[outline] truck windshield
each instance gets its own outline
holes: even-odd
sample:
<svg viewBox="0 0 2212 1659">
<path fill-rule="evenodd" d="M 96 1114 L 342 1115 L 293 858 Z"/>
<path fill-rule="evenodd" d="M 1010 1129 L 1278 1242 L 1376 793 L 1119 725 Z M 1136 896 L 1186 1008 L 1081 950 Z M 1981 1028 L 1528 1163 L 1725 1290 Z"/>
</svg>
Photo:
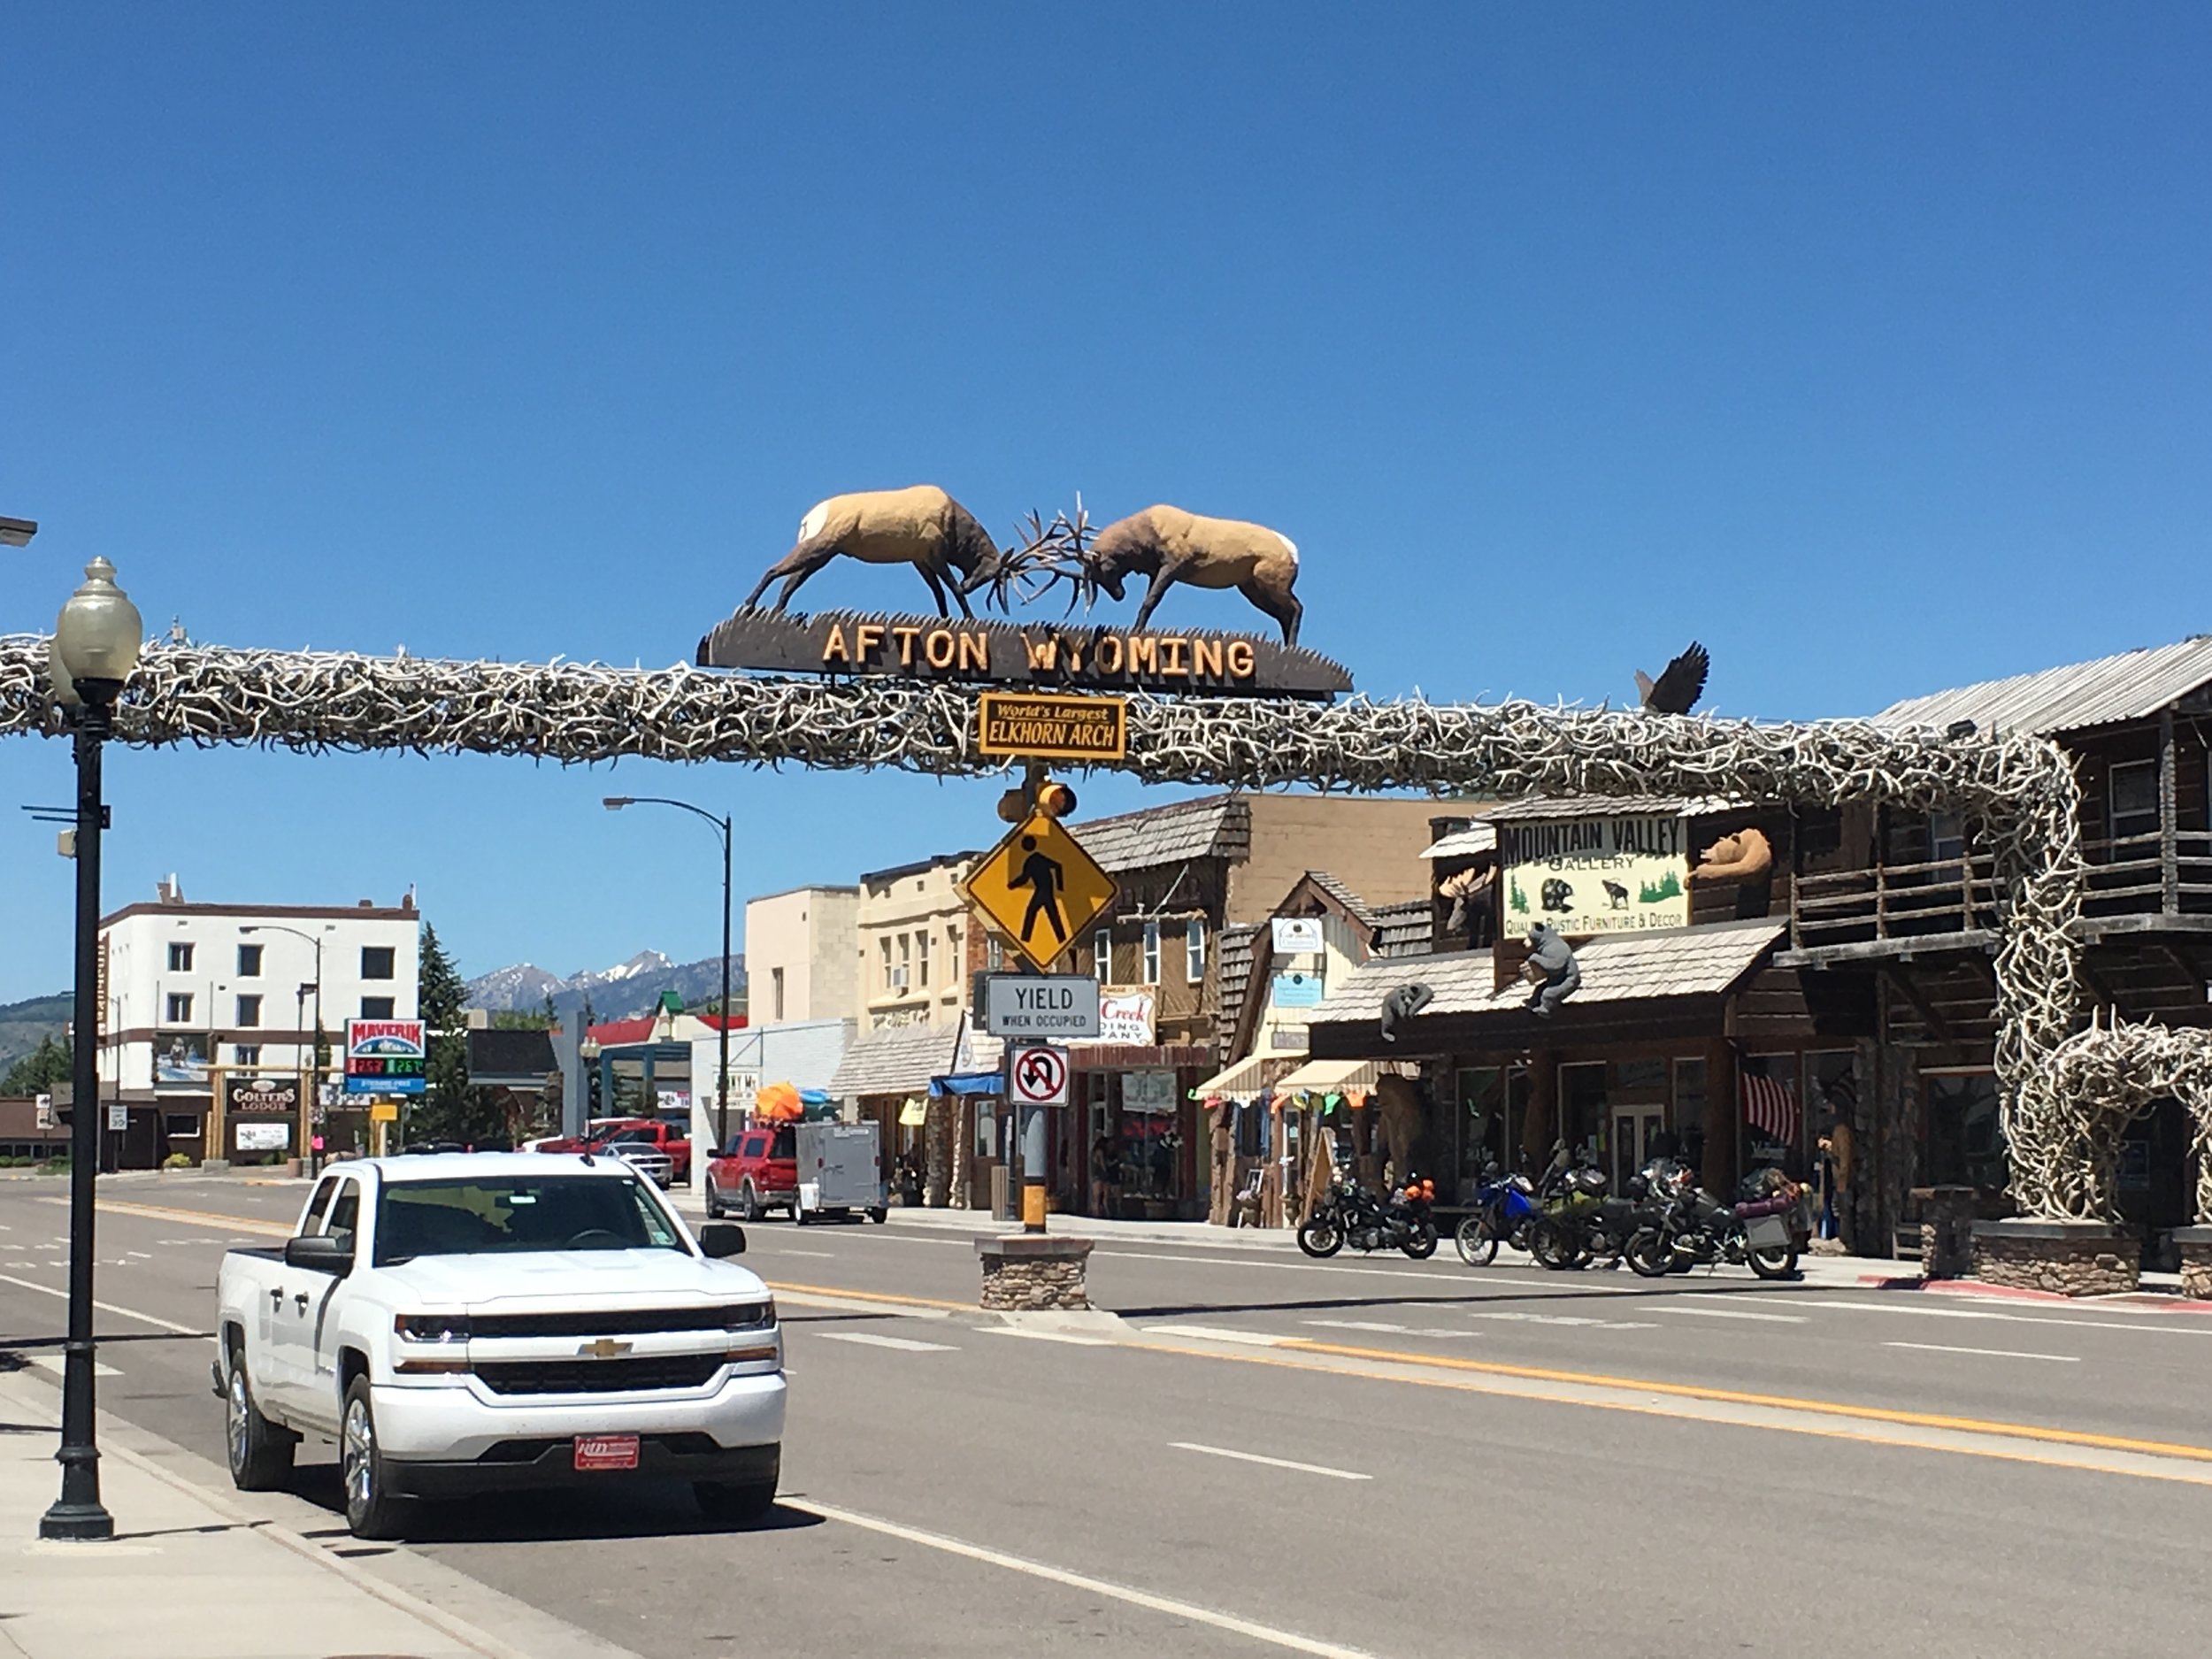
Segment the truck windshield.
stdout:
<svg viewBox="0 0 2212 1659">
<path fill-rule="evenodd" d="M 595 1249 L 686 1248 L 677 1231 L 636 1179 L 551 1175 L 507 1178 L 492 1177 L 390 1183 L 378 1196 L 375 1264 L 394 1265 L 419 1256 Z"/>
</svg>

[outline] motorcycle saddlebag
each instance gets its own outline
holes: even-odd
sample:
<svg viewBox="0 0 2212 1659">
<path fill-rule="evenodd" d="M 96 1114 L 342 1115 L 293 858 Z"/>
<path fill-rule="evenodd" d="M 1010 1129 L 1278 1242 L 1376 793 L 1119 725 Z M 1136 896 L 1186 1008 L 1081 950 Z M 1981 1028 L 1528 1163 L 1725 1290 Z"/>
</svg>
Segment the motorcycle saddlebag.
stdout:
<svg viewBox="0 0 2212 1659">
<path fill-rule="evenodd" d="M 1746 1226 L 1746 1240 L 1750 1248 L 1755 1250 L 1786 1248 L 1791 1244 L 1793 1235 L 1789 1219 L 1785 1214 L 1769 1213 L 1747 1219 Z"/>
</svg>

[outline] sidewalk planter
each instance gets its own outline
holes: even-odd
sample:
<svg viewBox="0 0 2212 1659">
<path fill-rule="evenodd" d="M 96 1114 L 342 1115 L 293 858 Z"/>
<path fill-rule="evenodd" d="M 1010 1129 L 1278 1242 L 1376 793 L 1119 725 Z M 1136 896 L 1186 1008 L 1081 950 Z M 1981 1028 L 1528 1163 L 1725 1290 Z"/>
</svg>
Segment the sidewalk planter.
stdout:
<svg viewBox="0 0 2212 1659">
<path fill-rule="evenodd" d="M 2182 1294 L 2185 1297 L 2200 1300 L 2212 1300 L 2212 1226 L 2196 1225 L 2175 1230 L 2171 1236 L 2179 1251 Z"/>
<path fill-rule="evenodd" d="M 1972 1224 L 1973 1277 L 1995 1286 L 2045 1291 L 2075 1296 L 2135 1292 L 2139 1284 L 2139 1248 L 2132 1232 L 2101 1222 L 2012 1219 Z"/>
<path fill-rule="evenodd" d="M 1946 1186 L 1916 1190 L 1915 1194 L 1921 1202 L 1921 1266 L 1923 1278 L 1930 1280 L 1963 1278 L 1975 1271 L 1970 1231 L 1978 1226 L 1973 1215 L 1979 1200 L 1978 1189 L 1964 1186 Z"/>
<path fill-rule="evenodd" d="M 1087 1260 L 1093 1248 L 1093 1240 L 1036 1234 L 978 1238 L 974 1244 L 982 1266 L 981 1309 L 996 1311 L 1082 1310 L 1090 1308 L 1086 1289 Z"/>
</svg>

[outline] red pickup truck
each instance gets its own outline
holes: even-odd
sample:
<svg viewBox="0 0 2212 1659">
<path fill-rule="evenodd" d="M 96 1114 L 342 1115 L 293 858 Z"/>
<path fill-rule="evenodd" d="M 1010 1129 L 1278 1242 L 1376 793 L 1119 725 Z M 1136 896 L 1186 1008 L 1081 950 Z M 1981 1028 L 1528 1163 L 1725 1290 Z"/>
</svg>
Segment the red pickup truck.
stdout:
<svg viewBox="0 0 2212 1659">
<path fill-rule="evenodd" d="M 535 1143 L 532 1149 L 545 1152 L 596 1152 L 630 1146 L 650 1146 L 663 1152 L 670 1159 L 670 1185 L 689 1185 L 693 1147 L 684 1126 L 659 1118 L 634 1118 L 611 1120 L 595 1120 L 588 1136 L 563 1138 Z"/>
<path fill-rule="evenodd" d="M 709 1160 L 703 1194 L 707 1216 L 719 1219 L 732 1204 L 744 1219 L 757 1221 L 766 1209 L 785 1210 L 797 1220 L 798 1178 L 795 1126 L 788 1124 L 757 1125 L 734 1133 L 723 1153 Z"/>
</svg>

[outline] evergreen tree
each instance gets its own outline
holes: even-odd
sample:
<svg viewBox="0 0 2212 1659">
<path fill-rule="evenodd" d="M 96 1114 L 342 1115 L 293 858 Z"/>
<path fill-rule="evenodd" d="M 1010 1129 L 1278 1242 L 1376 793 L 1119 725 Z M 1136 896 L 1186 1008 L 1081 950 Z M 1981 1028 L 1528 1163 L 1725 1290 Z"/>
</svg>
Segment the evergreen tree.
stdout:
<svg viewBox="0 0 2212 1659">
<path fill-rule="evenodd" d="M 499 1134 L 504 1127 L 501 1114 L 484 1092 L 468 1081 L 464 983 L 457 967 L 438 940 L 433 926 L 425 923 L 419 955 L 418 1009 L 427 1028 L 426 1090 L 409 1116 L 412 1139 L 472 1142 Z"/>
<path fill-rule="evenodd" d="M 50 1092 L 55 1084 L 71 1079 L 73 1056 L 69 1043 L 49 1035 L 42 1037 L 35 1051 L 19 1059 L 0 1080 L 0 1096 L 22 1097 Z"/>
</svg>

